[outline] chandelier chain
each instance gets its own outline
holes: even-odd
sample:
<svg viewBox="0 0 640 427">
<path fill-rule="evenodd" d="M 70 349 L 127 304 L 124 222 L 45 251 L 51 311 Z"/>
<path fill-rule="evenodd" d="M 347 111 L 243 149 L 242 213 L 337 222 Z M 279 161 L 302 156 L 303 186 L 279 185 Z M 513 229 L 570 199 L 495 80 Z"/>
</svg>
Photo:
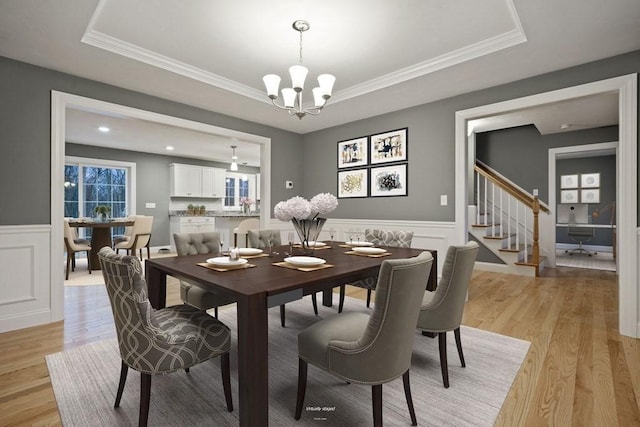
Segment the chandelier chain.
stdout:
<svg viewBox="0 0 640 427">
<path fill-rule="evenodd" d="M 301 66 L 303 63 L 303 58 L 302 43 L 303 31 L 299 31 L 300 38 L 299 45 L 299 62 Z"/>
</svg>

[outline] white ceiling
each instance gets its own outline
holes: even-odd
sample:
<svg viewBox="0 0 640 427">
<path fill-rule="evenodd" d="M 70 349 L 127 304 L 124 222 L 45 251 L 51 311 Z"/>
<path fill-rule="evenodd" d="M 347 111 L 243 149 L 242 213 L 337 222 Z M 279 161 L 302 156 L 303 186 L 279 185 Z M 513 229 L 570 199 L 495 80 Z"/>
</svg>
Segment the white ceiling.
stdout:
<svg viewBox="0 0 640 427">
<path fill-rule="evenodd" d="M 266 3 L 260 0 L 213 1 L 192 0 L 187 3 L 168 0 L 3 0 L 0 4 L 0 55 L 110 84 L 299 133 L 305 133 L 441 99 L 640 49 L 640 0 L 447 0 L 363 0 L 337 1 L 282 0 Z M 288 83 L 287 68 L 298 60 L 298 34 L 290 26 L 295 19 L 307 19 L 312 27 L 303 37 L 304 64 L 310 69 L 307 88 L 319 73 L 333 73 L 337 78 L 333 96 L 320 116 L 308 116 L 299 120 L 272 106 L 264 93 L 261 76 L 273 72 L 283 77 L 283 85 Z M 563 119 L 562 123 L 604 122 L 603 117 Z"/>
</svg>

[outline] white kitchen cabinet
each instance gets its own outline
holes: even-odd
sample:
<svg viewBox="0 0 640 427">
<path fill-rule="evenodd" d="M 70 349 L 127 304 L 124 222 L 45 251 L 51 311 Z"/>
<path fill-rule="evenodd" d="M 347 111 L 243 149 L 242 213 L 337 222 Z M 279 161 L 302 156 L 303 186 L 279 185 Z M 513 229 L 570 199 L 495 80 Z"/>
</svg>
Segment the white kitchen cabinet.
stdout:
<svg viewBox="0 0 640 427">
<path fill-rule="evenodd" d="M 201 197 L 202 191 L 202 167 L 190 165 L 176 164 L 170 164 L 170 195 L 176 197 Z"/>
<path fill-rule="evenodd" d="M 170 218 L 170 234 L 171 248 L 175 253 L 175 242 L 173 236 L 174 233 L 196 233 L 211 232 L 215 231 L 215 217 L 198 217 L 194 216 L 182 217 L 174 217 L 176 216 Z"/>
<path fill-rule="evenodd" d="M 202 197 L 223 198 L 225 194 L 225 184 L 226 170 L 217 168 L 202 167 Z"/>
<path fill-rule="evenodd" d="M 225 178 L 226 172 L 224 169 L 181 164 L 170 164 L 170 197 L 177 197 L 217 198 L 223 198 L 225 193 Z"/>
</svg>

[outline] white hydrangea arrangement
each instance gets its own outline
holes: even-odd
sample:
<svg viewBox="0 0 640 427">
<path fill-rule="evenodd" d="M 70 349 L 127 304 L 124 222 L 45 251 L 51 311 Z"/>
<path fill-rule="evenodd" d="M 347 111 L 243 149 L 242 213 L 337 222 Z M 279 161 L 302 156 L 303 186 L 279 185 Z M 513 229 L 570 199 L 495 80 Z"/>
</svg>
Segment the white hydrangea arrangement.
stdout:
<svg viewBox="0 0 640 427">
<path fill-rule="evenodd" d="M 333 194 L 327 193 L 320 193 L 313 197 L 310 201 L 300 196 L 296 196 L 284 201 L 277 203 L 274 208 L 274 214 L 277 219 L 287 222 L 293 219 L 301 220 L 310 219 L 314 219 L 318 217 L 323 216 L 335 210 L 338 205 L 338 200 Z"/>
</svg>

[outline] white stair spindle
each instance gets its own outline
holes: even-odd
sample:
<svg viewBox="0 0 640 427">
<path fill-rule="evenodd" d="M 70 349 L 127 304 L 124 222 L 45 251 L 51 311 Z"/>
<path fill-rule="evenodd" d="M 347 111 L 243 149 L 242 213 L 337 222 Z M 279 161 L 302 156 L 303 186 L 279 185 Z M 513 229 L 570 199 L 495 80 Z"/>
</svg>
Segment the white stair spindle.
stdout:
<svg viewBox="0 0 640 427">
<path fill-rule="evenodd" d="M 487 186 L 487 178 L 485 175 L 484 180 L 484 220 L 483 224 L 486 226 L 488 224 L 487 221 L 487 210 L 488 206 L 487 201 L 487 195 L 488 191 Z"/>
<path fill-rule="evenodd" d="M 503 227 L 503 215 L 504 217 L 503 208 L 503 194 L 504 192 L 502 188 L 500 188 L 500 209 L 499 207 L 500 213 L 500 217 L 499 234 L 502 238 L 504 236 Z"/>
<path fill-rule="evenodd" d="M 495 193 L 495 182 L 494 184 L 492 180 L 492 197 L 491 201 L 492 211 L 492 222 L 491 220 L 492 228 L 492 237 L 496 236 L 495 230 L 496 230 L 495 224 L 496 218 L 495 212 L 496 214 Z"/>
<path fill-rule="evenodd" d="M 476 224 L 481 224 L 480 219 L 480 213 L 481 209 L 480 208 L 480 199 L 481 195 L 480 190 L 480 176 L 476 171 L 476 184 L 477 188 L 476 193 Z"/>
<path fill-rule="evenodd" d="M 519 242 L 519 239 L 520 236 L 519 231 L 519 203 L 516 203 L 516 207 L 515 224 L 516 245 L 519 251 L 520 240 Z"/>
<path fill-rule="evenodd" d="M 524 216 L 524 229 L 523 233 L 524 241 L 524 262 L 528 262 L 528 240 L 527 221 L 528 211 L 527 206 L 523 206 Z"/>
<path fill-rule="evenodd" d="M 508 238 L 507 240 L 508 244 L 508 248 L 510 248 L 511 250 L 512 245 L 511 224 L 513 220 L 512 218 L 511 211 L 511 207 L 513 200 L 513 199 L 510 195 L 508 198 L 508 221 L 507 228 Z"/>
</svg>

